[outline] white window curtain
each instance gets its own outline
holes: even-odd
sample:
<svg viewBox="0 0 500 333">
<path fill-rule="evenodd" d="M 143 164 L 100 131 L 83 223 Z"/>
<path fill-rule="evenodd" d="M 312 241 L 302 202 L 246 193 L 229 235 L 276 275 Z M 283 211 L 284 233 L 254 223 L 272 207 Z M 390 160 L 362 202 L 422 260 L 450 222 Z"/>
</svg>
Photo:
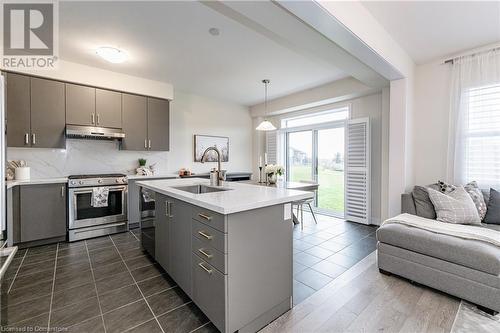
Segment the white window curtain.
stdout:
<svg viewBox="0 0 500 333">
<path fill-rule="evenodd" d="M 449 135 L 448 148 L 448 180 L 458 184 L 464 184 L 475 179 L 481 188 L 486 188 L 500 185 L 500 50 L 493 50 L 483 53 L 461 57 L 454 59 L 452 71 Z"/>
</svg>

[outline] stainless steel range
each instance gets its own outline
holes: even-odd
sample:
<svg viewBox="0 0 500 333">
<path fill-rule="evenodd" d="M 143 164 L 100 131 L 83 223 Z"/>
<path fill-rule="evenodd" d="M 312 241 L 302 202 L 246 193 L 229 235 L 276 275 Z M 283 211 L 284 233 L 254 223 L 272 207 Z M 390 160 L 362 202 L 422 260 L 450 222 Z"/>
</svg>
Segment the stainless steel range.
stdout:
<svg viewBox="0 0 500 333">
<path fill-rule="evenodd" d="M 69 176 L 68 186 L 69 190 L 68 201 L 69 223 L 69 230 L 68 234 L 69 241 L 74 241 L 125 231 L 128 229 L 127 211 L 127 177 L 123 174 L 102 174 L 98 175 L 75 175 Z M 94 203 L 94 194 L 106 192 L 107 203 L 98 205 Z"/>
</svg>

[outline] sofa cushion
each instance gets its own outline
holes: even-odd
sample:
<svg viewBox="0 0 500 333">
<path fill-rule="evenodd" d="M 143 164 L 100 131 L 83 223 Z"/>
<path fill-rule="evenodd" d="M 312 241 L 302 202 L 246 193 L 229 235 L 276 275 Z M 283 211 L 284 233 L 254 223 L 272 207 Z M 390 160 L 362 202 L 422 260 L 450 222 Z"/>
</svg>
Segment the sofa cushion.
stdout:
<svg viewBox="0 0 500 333">
<path fill-rule="evenodd" d="M 412 193 L 415 204 L 416 214 L 418 216 L 431 219 L 436 219 L 436 213 L 433 205 L 429 197 L 427 188 L 420 186 L 415 186 Z"/>
<path fill-rule="evenodd" d="M 482 221 L 485 217 L 487 210 L 487 204 L 484 199 L 482 192 L 479 188 L 476 181 L 472 181 L 464 186 L 464 188 L 468 194 L 469 194 L 473 201 L 478 211 L 479 216 Z"/>
<path fill-rule="evenodd" d="M 479 225 L 481 221 L 476 207 L 470 196 L 463 187 L 459 186 L 453 191 L 446 194 L 440 192 L 432 189 L 428 189 L 429 196 L 435 208 L 438 221 L 449 223 L 462 224 L 475 224 Z"/>
<path fill-rule="evenodd" d="M 495 189 L 491 188 L 490 190 L 490 194 L 488 204 L 488 209 L 486 215 L 484 219 L 484 223 L 491 224 L 500 224 L 500 192 L 496 191 Z"/>
<path fill-rule="evenodd" d="M 384 224 L 377 231 L 377 238 L 380 242 L 402 248 L 457 264 L 497 276 L 500 276 L 500 248 L 488 243 L 441 234 L 417 228 L 399 224 Z"/>
</svg>

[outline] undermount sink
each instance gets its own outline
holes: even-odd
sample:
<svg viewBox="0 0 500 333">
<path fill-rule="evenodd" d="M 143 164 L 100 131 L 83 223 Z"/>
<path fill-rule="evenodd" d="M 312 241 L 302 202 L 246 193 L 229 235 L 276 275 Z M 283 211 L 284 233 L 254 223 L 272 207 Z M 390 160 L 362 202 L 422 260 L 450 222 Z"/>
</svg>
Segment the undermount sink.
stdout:
<svg viewBox="0 0 500 333">
<path fill-rule="evenodd" d="M 190 185 L 186 186 L 180 186 L 172 187 L 175 189 L 195 194 L 211 193 L 216 192 L 226 191 L 232 189 L 203 185 Z"/>
</svg>

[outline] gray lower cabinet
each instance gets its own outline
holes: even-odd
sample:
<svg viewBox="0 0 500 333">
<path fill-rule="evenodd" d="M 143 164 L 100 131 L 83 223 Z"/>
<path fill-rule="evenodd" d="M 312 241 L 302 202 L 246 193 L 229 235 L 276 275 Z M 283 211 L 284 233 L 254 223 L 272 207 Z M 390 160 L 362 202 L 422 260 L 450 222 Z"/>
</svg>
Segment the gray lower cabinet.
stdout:
<svg viewBox="0 0 500 333">
<path fill-rule="evenodd" d="M 66 124 L 65 107 L 65 84 L 58 81 L 36 78 L 31 78 L 31 146 L 42 148 L 65 148 L 65 128 Z"/>
<path fill-rule="evenodd" d="M 156 192 L 156 226 L 155 239 L 156 259 L 160 264 L 207 316 L 221 332 L 256 332 L 292 307 L 292 222 L 285 213 L 285 209 L 291 209 L 289 205 L 281 204 L 227 215 L 223 215 Z"/>
<path fill-rule="evenodd" d="M 147 140 L 147 97 L 123 93 L 122 96 L 122 112 L 123 130 L 126 135 L 121 144 L 121 149 L 126 150 L 144 151 L 148 149 Z"/>
<path fill-rule="evenodd" d="M 19 187 L 19 202 L 18 206 L 19 212 L 18 217 L 18 221 L 14 221 L 14 225 L 18 227 L 20 231 L 18 233 L 20 237 L 19 241 L 23 243 L 53 238 L 65 237 L 66 233 L 66 217 L 67 213 L 66 196 L 66 183 L 58 184 L 23 185 Z"/>
<path fill-rule="evenodd" d="M 31 129 L 30 116 L 30 78 L 31 77 L 12 73 L 6 73 L 6 119 L 7 145 L 10 147 L 30 147 L 30 142 L 29 138 Z"/>
<path fill-rule="evenodd" d="M 50 148 L 65 148 L 65 136 L 64 134 L 66 121 L 65 112 L 65 85 L 61 82 L 15 74 L 11 73 L 7 73 L 6 95 L 7 141 L 8 147 L 27 147 Z"/>
<path fill-rule="evenodd" d="M 100 127 L 117 128 L 122 128 L 122 94 L 118 92 L 108 90 L 100 89 L 96 89 L 95 110 L 96 115 L 95 117 L 96 121 L 96 125 Z"/>
<path fill-rule="evenodd" d="M 168 272 L 170 272 L 170 218 L 168 214 L 167 208 L 168 204 L 168 197 L 162 194 L 156 193 L 155 196 L 155 260 Z"/>
<path fill-rule="evenodd" d="M 172 198 L 168 198 L 168 213 L 170 217 L 170 223 L 169 227 L 170 233 L 170 275 L 187 294 L 191 296 L 191 239 L 191 205 L 179 200 Z"/>
</svg>

